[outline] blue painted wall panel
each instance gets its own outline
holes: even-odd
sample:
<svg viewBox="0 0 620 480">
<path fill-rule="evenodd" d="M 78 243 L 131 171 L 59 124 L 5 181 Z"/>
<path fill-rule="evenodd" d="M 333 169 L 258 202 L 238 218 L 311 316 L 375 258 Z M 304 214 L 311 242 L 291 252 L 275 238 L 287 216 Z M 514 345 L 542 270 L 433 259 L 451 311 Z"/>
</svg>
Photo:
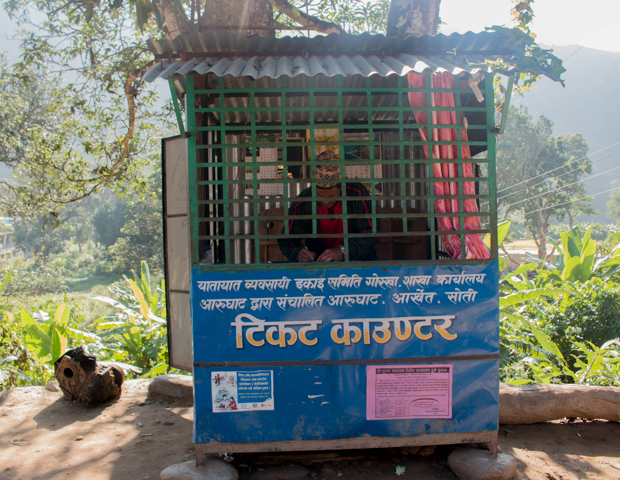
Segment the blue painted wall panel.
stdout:
<svg viewBox="0 0 620 480">
<path fill-rule="evenodd" d="M 194 370 L 195 388 L 195 424 L 194 441 L 201 444 L 210 441 L 229 442 L 262 442 L 267 441 L 331 439 L 371 436 L 409 436 L 461 432 L 465 433 L 498 430 L 498 409 L 499 381 L 497 377 L 498 361 L 454 361 L 452 419 L 366 420 L 366 365 L 259 368 L 274 371 L 275 410 L 271 411 L 233 412 L 212 413 L 211 392 L 211 371 L 250 371 L 259 369 L 225 368 L 198 368 Z"/>
</svg>

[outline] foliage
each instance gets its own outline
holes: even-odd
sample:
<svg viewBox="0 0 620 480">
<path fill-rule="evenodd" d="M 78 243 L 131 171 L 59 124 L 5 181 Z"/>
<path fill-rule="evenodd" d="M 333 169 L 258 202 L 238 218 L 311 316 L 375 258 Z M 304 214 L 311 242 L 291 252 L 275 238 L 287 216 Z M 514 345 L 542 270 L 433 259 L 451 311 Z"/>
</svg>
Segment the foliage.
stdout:
<svg viewBox="0 0 620 480">
<path fill-rule="evenodd" d="M 160 173 L 157 169 L 147 178 L 149 194 L 144 195 L 138 192 L 133 193 L 127 198 L 118 198 L 108 189 L 65 207 L 59 216 L 57 224 L 46 224 L 43 219 L 27 224 L 18 221 L 15 226 L 15 244 L 22 249 L 32 251 L 42 265 L 64 261 L 63 278 L 58 281 L 56 291 L 66 290 L 66 280 L 71 279 L 81 279 L 108 275 L 113 272 L 123 274 L 139 267 L 141 258 L 146 259 L 155 271 L 163 271 L 163 257 L 161 195 Z"/>
<path fill-rule="evenodd" d="M 11 276 L 2 294 L 8 296 L 22 297 L 27 296 L 63 292 L 67 290 L 66 279 L 68 273 L 64 266 L 64 261 L 60 259 L 49 260 L 40 256 L 30 260 L 17 260 L 10 269 L 5 270 L 5 273 L 10 271 Z"/>
<path fill-rule="evenodd" d="M 126 286 L 115 285 L 109 288 L 116 298 L 93 296 L 92 298 L 108 303 L 119 311 L 114 314 L 95 321 L 96 328 L 100 333 L 107 358 L 135 366 L 143 376 L 153 376 L 167 372 L 167 334 L 165 317 L 166 311 L 164 280 L 158 287 L 153 287 L 147 262 L 141 261 L 141 274 L 139 278 L 134 274 L 134 279 L 125 278 Z"/>
<path fill-rule="evenodd" d="M 581 229 L 586 230 L 591 227 L 591 237 L 598 242 L 604 242 L 612 240 L 613 234 L 619 232 L 620 230 L 617 225 L 612 223 L 608 224 L 594 222 L 589 223 L 582 223 L 575 225 Z M 561 242 L 560 235 L 561 233 L 572 229 L 572 227 L 566 224 L 552 224 L 549 229 L 550 237 L 557 242 Z"/>
<path fill-rule="evenodd" d="M 360 34 L 366 32 L 373 34 L 380 34 L 386 32 L 387 17 L 390 5 L 390 0 L 380 0 L 371 2 L 362 0 L 309 0 L 308 2 L 300 0 L 293 0 L 291 3 L 300 10 L 305 12 L 307 6 L 310 14 L 322 19 L 337 24 L 350 34 Z M 290 19 L 287 18 L 282 21 L 282 25 L 295 25 Z"/>
<path fill-rule="evenodd" d="M 75 307 L 62 303 L 58 305 L 51 299 L 39 311 L 32 313 L 20 309 L 18 314 L 21 324 L 25 326 L 27 343 L 34 348 L 37 361 L 53 366 L 54 361 L 64 354 L 67 350 L 76 346 L 76 342 L 83 343 L 93 343 L 99 340 L 97 336 L 89 332 L 84 331 L 77 328 L 83 317 Z"/>
<path fill-rule="evenodd" d="M 141 198 L 136 197 L 129 199 L 129 212 L 125 218 L 125 222 L 115 243 L 108 248 L 109 255 L 116 271 L 123 273 L 140 267 L 141 261 L 145 261 L 157 272 L 163 272 L 163 249 L 162 196 L 161 184 L 158 172 L 149 178 L 149 194 Z"/>
<path fill-rule="evenodd" d="M 495 25 L 486 28 L 510 39 L 516 57 L 511 60 L 511 66 L 517 70 L 514 87 L 515 91 L 521 94 L 533 86 L 540 78 L 539 72 L 543 72 L 549 77 L 562 83 L 561 76 L 566 70 L 563 66 L 562 60 L 555 56 L 550 49 L 544 49 L 535 42 L 535 36 L 528 28 L 525 30 L 519 26 L 512 28 Z M 499 68 L 506 68 L 507 66 L 502 59 L 486 59 L 484 65 Z"/>
<path fill-rule="evenodd" d="M 46 368 L 38 363 L 24 340 L 25 334 L 24 328 L 15 317 L 1 301 L 2 297 L 0 297 L 0 390 L 42 381 L 47 373 Z M 0 286 L 0 295 L 10 278 L 10 273 L 6 273 Z"/>
<path fill-rule="evenodd" d="M 616 221 L 620 223 L 620 190 L 616 190 L 611 192 L 609 198 L 610 198 L 607 204 L 608 211 L 608 215 Z"/>
<path fill-rule="evenodd" d="M 524 107 L 512 109 L 508 119 L 507 133 L 499 138 L 497 156 L 498 173 L 497 178 L 498 190 L 506 192 L 498 199 L 498 208 L 505 216 L 523 218 L 523 222 L 538 246 L 539 258 L 544 259 L 547 253 L 546 246 L 550 225 L 554 220 L 561 221 L 568 217 L 569 221 L 578 214 L 590 214 L 594 212 L 587 204 L 586 190 L 580 181 L 585 175 L 592 172 L 592 163 L 587 157 L 588 146 L 581 134 L 576 134 L 553 136 L 552 131 L 552 123 L 542 115 L 535 123 Z"/>
<path fill-rule="evenodd" d="M 59 119 L 57 110 L 62 107 L 63 101 L 59 91 L 60 84 L 58 78 L 49 74 L 44 68 L 27 68 L 18 74 L 11 69 L 9 60 L 4 52 L 0 51 L 0 162 L 10 166 L 17 166 L 21 160 L 34 146 L 34 139 L 31 132 L 42 131 L 54 132 Z"/>
<path fill-rule="evenodd" d="M 152 59 L 146 47 L 146 38 L 131 31 L 131 16 L 113 14 L 107 9 L 95 9 L 98 13 L 86 21 L 81 8 L 53 13 L 56 6 L 45 1 L 5 1 L 5 11 L 23 28 L 18 35 L 22 41 L 22 59 L 10 72 L 22 90 L 33 73 L 49 67 L 53 75 L 68 75 L 73 83 L 56 84 L 55 95 L 63 101 L 43 106 L 55 114 L 53 128 L 26 129 L 28 147 L 15 163 L 14 182 L 4 184 L 2 206 L 8 215 L 34 219 L 42 215 L 54 220 L 62 206 L 77 201 L 108 186 L 121 193 L 144 189 L 141 171 L 148 161 L 147 151 L 158 151 L 159 128 L 166 120 L 155 107 L 156 95 L 139 81 L 140 72 Z M 47 13 L 40 22 L 41 15 L 36 15 L 37 21 L 33 21 L 29 11 L 33 8 Z"/>
<path fill-rule="evenodd" d="M 600 347 L 606 341 L 619 335 L 620 331 L 620 283 L 605 281 L 599 278 L 594 278 L 586 284 L 567 282 L 563 285 L 565 296 L 559 300 L 542 296 L 537 301 L 527 304 L 522 311 L 522 316 L 543 329 L 559 347 L 564 356 L 568 357 L 576 342 L 590 342 Z"/>
<path fill-rule="evenodd" d="M 80 345 L 88 344 L 96 348 L 98 336 L 79 328 L 84 321 L 84 315 L 75 307 L 52 298 L 38 307 L 33 313 L 22 308 L 12 313 L 0 305 L 0 387 L 7 388 L 34 384 L 43 385 L 53 373 L 53 362 L 68 349 Z M 6 274 L 1 290 L 10 281 L 10 274 Z"/>
<path fill-rule="evenodd" d="M 516 271 L 506 274 L 500 281 L 500 329 L 501 339 L 500 348 L 502 380 L 517 384 L 532 382 L 567 382 L 606 385 L 618 384 L 620 377 L 618 341 L 608 341 L 616 337 L 620 331 L 620 283 L 614 282 L 619 270 L 620 248 L 615 248 L 606 256 L 595 259 L 596 241 L 591 237 L 592 225 L 582 234 L 579 227 L 561 234 L 562 245 L 555 245 L 559 253 L 556 265 L 533 263 L 521 265 Z"/>
<path fill-rule="evenodd" d="M 572 383 L 607 386 L 620 386 L 620 351 L 618 347 L 619 342 L 617 338 L 609 341 L 598 347 L 590 342 L 574 342 L 570 362 L 550 336 L 531 324 L 524 326 L 529 331 L 529 335 L 512 344 L 513 349 L 522 356 L 518 364 L 527 365 L 529 372 L 528 378 L 522 378 L 511 381 L 512 384 L 534 383 L 549 383 L 553 381 L 565 383 L 567 379 Z M 513 373 L 518 370 L 512 368 Z"/>
</svg>

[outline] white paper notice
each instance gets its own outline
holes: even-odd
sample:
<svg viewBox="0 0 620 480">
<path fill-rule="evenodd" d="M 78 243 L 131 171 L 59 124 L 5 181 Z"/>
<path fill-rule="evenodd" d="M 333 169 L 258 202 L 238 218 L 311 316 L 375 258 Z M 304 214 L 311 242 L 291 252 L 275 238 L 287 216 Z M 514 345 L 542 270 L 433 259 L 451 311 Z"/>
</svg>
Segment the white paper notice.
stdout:
<svg viewBox="0 0 620 480">
<path fill-rule="evenodd" d="M 452 418 L 452 365 L 389 365 L 387 366 L 367 366 L 367 420 L 376 420 L 418 418 Z"/>
<path fill-rule="evenodd" d="M 264 410 L 274 410 L 273 371 L 242 371 L 211 372 L 212 404 L 214 413 Z"/>
</svg>

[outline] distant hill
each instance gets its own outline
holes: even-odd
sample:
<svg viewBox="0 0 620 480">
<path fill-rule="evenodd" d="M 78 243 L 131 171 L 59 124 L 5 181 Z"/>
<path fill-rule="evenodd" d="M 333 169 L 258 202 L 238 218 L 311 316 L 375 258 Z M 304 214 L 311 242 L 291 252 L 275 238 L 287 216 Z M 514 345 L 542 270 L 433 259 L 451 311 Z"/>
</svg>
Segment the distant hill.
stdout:
<svg viewBox="0 0 620 480">
<path fill-rule="evenodd" d="M 524 105 L 535 118 L 542 114 L 554 122 L 554 134 L 569 133 L 582 133 L 589 143 L 590 158 L 594 163 L 594 174 L 604 172 L 620 165 L 620 144 L 594 155 L 593 153 L 620 141 L 620 53 L 595 50 L 573 45 L 573 46 L 552 47 L 556 56 L 564 60 L 564 65 L 567 70 L 563 76 L 567 87 L 563 88 L 560 84 L 544 78 L 531 90 L 522 97 L 516 96 L 511 100 L 513 105 Z M 619 169 L 585 182 L 589 194 L 594 194 L 616 187 L 620 187 L 620 167 Z M 609 192 L 596 197 L 591 204 L 602 213 L 608 210 L 606 203 L 609 198 Z M 606 215 L 601 215 L 592 219 L 600 223 L 612 222 Z M 587 221 L 589 217 L 580 217 L 579 221 Z"/>
</svg>

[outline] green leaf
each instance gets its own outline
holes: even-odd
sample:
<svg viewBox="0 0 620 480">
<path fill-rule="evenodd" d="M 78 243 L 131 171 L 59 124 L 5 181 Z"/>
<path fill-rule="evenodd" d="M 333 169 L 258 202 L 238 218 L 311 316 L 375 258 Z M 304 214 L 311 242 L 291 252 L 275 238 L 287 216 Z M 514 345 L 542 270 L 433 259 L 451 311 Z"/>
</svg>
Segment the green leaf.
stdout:
<svg viewBox="0 0 620 480">
<path fill-rule="evenodd" d="M 506 237 L 509 232 L 512 221 L 506 220 L 498 224 L 498 245 L 502 245 Z M 487 247 L 491 248 L 491 237 L 488 233 L 483 240 Z"/>
<path fill-rule="evenodd" d="M 613 339 L 606 342 L 600 347 L 601 350 L 605 350 L 614 344 L 620 344 L 620 338 L 615 338 L 617 339 Z"/>
<path fill-rule="evenodd" d="M 577 280 L 580 276 L 580 257 L 576 256 L 569 256 L 565 255 L 564 262 L 564 269 L 561 277 L 563 281 L 573 281 Z"/>
<path fill-rule="evenodd" d="M 555 358 L 564 362 L 564 359 L 557 345 L 553 342 L 549 336 L 534 326 L 530 324 L 529 327 L 532 332 L 543 349 L 552 354 Z"/>
<path fill-rule="evenodd" d="M 534 383 L 529 379 L 519 379 L 517 380 L 513 380 L 508 382 L 508 384 L 517 386 Z"/>
<path fill-rule="evenodd" d="M 521 264 L 514 272 L 507 275 L 500 280 L 500 283 L 505 280 L 512 277 L 517 276 L 523 273 L 534 270 L 540 265 L 537 263 L 528 263 L 526 264 Z"/>
<path fill-rule="evenodd" d="M 554 298 L 565 294 L 565 290 L 560 288 L 555 288 L 547 289 L 541 288 L 539 289 L 527 290 L 508 295 L 500 298 L 500 307 L 504 307 L 511 306 L 522 303 L 526 301 L 534 299 L 544 295 L 549 296 Z"/>
<path fill-rule="evenodd" d="M 585 243 L 583 247 L 580 258 L 581 266 L 581 282 L 586 282 L 591 277 L 594 261 L 596 250 L 596 241 L 590 238 L 585 241 Z M 591 225 L 587 232 L 590 232 L 591 228 Z"/>
<path fill-rule="evenodd" d="M 122 368 L 125 370 L 129 370 L 133 371 L 137 373 L 142 373 L 142 369 L 134 365 L 129 364 L 121 362 L 113 361 L 101 361 L 100 364 L 105 366 L 108 365 L 114 365 Z"/>
<path fill-rule="evenodd" d="M 59 326 L 65 326 L 68 324 L 70 313 L 70 307 L 63 303 L 57 309 L 55 315 L 55 324 Z"/>
<path fill-rule="evenodd" d="M 67 350 L 67 339 L 61 334 L 57 328 L 54 328 L 52 334 L 51 357 L 51 361 L 54 362 L 64 354 Z"/>
<path fill-rule="evenodd" d="M 507 268 L 507 265 L 505 260 L 503 257 L 499 257 L 499 271 L 502 272 Z"/>
</svg>

